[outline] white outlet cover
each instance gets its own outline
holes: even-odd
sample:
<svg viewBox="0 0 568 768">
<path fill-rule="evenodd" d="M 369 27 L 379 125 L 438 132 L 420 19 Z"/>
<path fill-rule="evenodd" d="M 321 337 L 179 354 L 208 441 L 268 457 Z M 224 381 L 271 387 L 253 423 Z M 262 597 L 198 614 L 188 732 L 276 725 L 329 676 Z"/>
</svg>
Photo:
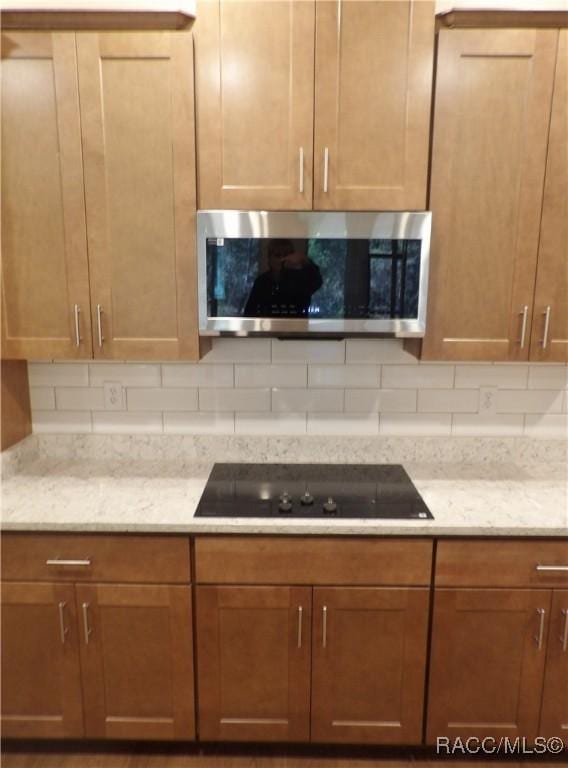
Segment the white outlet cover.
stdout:
<svg viewBox="0 0 568 768">
<path fill-rule="evenodd" d="M 122 384 L 119 382 L 104 382 L 104 404 L 106 410 L 116 411 L 124 409 L 124 390 Z"/>
<path fill-rule="evenodd" d="M 497 411 L 497 402 L 498 388 L 493 386 L 487 386 L 485 387 L 480 387 L 479 412 L 487 414 L 495 414 Z"/>
</svg>

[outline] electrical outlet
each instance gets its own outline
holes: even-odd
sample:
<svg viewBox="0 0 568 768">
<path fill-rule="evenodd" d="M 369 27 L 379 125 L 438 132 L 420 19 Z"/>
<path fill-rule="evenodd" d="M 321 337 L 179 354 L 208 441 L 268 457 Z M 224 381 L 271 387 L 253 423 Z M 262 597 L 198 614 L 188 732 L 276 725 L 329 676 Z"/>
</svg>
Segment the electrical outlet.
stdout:
<svg viewBox="0 0 568 768">
<path fill-rule="evenodd" d="M 104 382 L 104 404 L 106 410 L 123 410 L 124 406 L 124 396 L 122 384 L 115 382 Z"/>
<path fill-rule="evenodd" d="M 495 414 L 497 410 L 497 399 L 498 387 L 488 387 L 480 387 L 480 395 L 479 412 L 487 414 Z"/>
</svg>

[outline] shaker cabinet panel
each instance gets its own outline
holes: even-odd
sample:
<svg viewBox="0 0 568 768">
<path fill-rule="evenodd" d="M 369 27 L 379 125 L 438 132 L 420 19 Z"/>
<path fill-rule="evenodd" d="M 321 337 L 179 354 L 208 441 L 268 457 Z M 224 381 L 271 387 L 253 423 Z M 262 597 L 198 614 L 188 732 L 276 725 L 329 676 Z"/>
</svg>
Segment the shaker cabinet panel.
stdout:
<svg viewBox="0 0 568 768">
<path fill-rule="evenodd" d="M 314 594 L 313 680 L 312 701 L 312 740 L 323 742 L 372 743 L 379 744 L 419 744 L 422 739 L 424 689 L 425 685 L 429 598 L 430 589 L 355 588 L 315 588 Z"/>
<path fill-rule="evenodd" d="M 361 0 L 330 0 L 316 3 L 315 144 L 314 173 L 314 208 L 337 210 L 401 210 L 424 209 L 426 204 L 434 38 L 434 2 L 402 0 L 391 2 Z"/>
<path fill-rule="evenodd" d="M 434 744 L 438 736 L 457 737 L 525 737 L 532 741 L 538 734 L 540 711 L 540 697 L 545 667 L 547 636 L 551 596 L 550 590 L 452 589 L 437 589 L 435 595 L 432 631 L 428 710 L 427 743 Z"/>
<path fill-rule="evenodd" d="M 6 358 L 58 359 L 90 357 L 92 353 L 86 231 L 84 205 L 79 102 L 76 74 L 75 34 L 69 33 L 10 33 L 2 34 L 2 180 L 2 356 Z"/>
<path fill-rule="evenodd" d="M 75 608 L 75 593 L 72 584 L 3 583 L 1 591 L 1 633 L 2 637 L 1 662 L 2 735 L 6 737 L 23 738 L 77 738 L 83 736 L 83 724 L 79 646 Z"/>
<path fill-rule="evenodd" d="M 189 586 L 135 585 L 76 585 L 77 607 L 81 637 L 81 654 L 85 715 L 85 735 L 90 738 L 191 740 L 195 735 L 193 676 L 191 592 Z"/>
<path fill-rule="evenodd" d="M 277 0 L 270 2 L 219 0 L 205 0 L 199 3 L 195 28 L 196 61 L 198 173 L 199 207 L 203 209 L 215 208 L 297 210 L 310 209 L 312 204 L 314 47 L 315 4 L 313 0 Z"/>
<path fill-rule="evenodd" d="M 542 705 L 540 728 L 540 734 L 547 737 L 560 736 L 568 745 L 568 590 L 553 591 L 545 678 Z"/>
<path fill-rule="evenodd" d="M 559 32 L 559 42 L 553 98 L 540 237 L 530 356 L 534 361 L 568 362 L 568 118 L 568 30 L 564 29 Z"/>
<path fill-rule="evenodd" d="M 196 590 L 199 728 L 200 738 L 206 741 L 309 741 L 310 730 L 311 587 L 198 586 Z"/>
<path fill-rule="evenodd" d="M 78 33 L 77 38 L 89 251 L 94 357 L 126 359 L 198 358 L 195 257 L 195 221 L 193 75 L 191 36 L 187 33 Z"/>
<path fill-rule="evenodd" d="M 433 215 L 432 255 L 427 328 L 422 357 L 429 359 L 516 361 L 528 359 L 547 148 L 558 34 L 556 30 L 509 29 L 505 30 L 482 29 L 478 30 L 442 30 L 439 35 L 430 202 Z"/>
</svg>

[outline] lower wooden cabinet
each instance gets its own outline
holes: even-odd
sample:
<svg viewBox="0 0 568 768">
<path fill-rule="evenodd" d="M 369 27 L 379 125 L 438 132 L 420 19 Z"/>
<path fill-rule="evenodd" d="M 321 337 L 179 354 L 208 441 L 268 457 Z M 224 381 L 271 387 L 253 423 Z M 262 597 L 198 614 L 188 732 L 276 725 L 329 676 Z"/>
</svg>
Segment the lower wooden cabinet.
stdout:
<svg viewBox="0 0 568 768">
<path fill-rule="evenodd" d="M 545 678 L 544 685 L 540 726 L 540 735 L 548 737 L 561 736 L 568 745 L 568 590 L 558 590 L 553 592 Z"/>
<path fill-rule="evenodd" d="M 551 600 L 551 590 L 465 589 L 438 589 L 435 594 L 429 690 L 427 742 L 433 744 L 438 736 L 457 737 L 525 737 L 531 740 L 538 735 L 541 697 L 547 648 L 547 634 Z M 550 696 L 551 701 L 555 700 L 554 691 Z"/>
<path fill-rule="evenodd" d="M 80 615 L 82 640 L 80 645 L 83 685 L 86 735 L 91 738 L 192 740 L 195 735 L 192 638 L 191 593 L 189 586 L 135 585 L 112 585 L 76 585 L 77 610 Z"/>
<path fill-rule="evenodd" d="M 74 586 L 68 584 L 46 583 L 29 583 L 3 583 L 1 590 L 1 623 L 2 649 L 1 660 L 2 736 L 10 738 L 76 738 L 84 735 L 83 722 L 78 627 L 76 615 Z"/>
<path fill-rule="evenodd" d="M 427 646 L 429 589 L 367 588 L 314 588 L 314 611 L 312 715 L 312 740 L 323 742 L 418 744 L 422 741 L 423 711 Z"/>
<path fill-rule="evenodd" d="M 230 586 L 198 586 L 196 590 L 199 724 L 199 735 L 202 740 L 291 741 L 309 741 L 311 637 L 311 589 L 306 587 Z"/>
</svg>

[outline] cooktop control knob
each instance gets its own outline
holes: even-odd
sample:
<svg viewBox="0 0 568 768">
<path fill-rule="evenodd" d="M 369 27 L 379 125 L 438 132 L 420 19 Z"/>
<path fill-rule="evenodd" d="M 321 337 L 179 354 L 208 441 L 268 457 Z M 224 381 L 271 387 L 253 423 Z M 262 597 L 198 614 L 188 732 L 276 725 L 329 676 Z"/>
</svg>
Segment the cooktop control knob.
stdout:
<svg viewBox="0 0 568 768">
<path fill-rule="evenodd" d="M 289 495 L 286 491 L 280 496 L 278 509 L 282 513 L 287 513 L 291 512 L 293 506 Z"/>
<path fill-rule="evenodd" d="M 309 506 L 313 505 L 314 501 L 314 497 L 306 490 L 302 496 L 300 500 L 301 504 L 304 506 Z"/>
<path fill-rule="evenodd" d="M 323 505 L 323 511 L 327 514 L 335 514 L 337 511 L 337 503 L 330 496 L 327 501 Z"/>
</svg>

